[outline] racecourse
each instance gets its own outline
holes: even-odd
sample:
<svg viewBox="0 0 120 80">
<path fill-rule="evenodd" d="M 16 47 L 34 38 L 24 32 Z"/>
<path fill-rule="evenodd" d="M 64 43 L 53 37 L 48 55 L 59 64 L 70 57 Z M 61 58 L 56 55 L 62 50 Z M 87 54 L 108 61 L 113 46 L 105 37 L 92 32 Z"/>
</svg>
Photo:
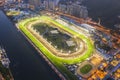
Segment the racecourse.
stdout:
<svg viewBox="0 0 120 80">
<path fill-rule="evenodd" d="M 46 16 L 39 16 L 41 17 L 36 17 L 24 20 L 19 22 L 18 25 L 20 30 L 28 37 L 41 52 L 58 68 L 58 70 L 64 74 L 64 76 L 66 76 L 68 80 L 76 80 L 75 76 L 69 71 L 64 67 L 63 63 L 68 64 L 75 64 L 83 61 L 90 57 L 91 53 L 92 54 L 94 50 L 94 45 L 93 45 L 91 40 L 82 34 L 78 33 L 75 31 L 71 29 L 70 28 L 63 25 L 57 22 L 51 18 Z M 73 35 L 77 36 L 78 37 L 83 40 L 87 47 L 87 48 L 84 54 L 82 54 L 82 55 L 75 58 L 65 58 L 59 57 L 53 54 L 49 49 L 44 46 L 44 44 L 43 44 L 30 32 L 29 31 L 26 27 L 27 27 L 27 25 L 35 21 L 36 21 L 39 20 L 43 20 L 43 21 L 52 23 L 56 25 L 60 28 L 72 34 Z"/>
<path fill-rule="evenodd" d="M 54 46 L 50 44 L 51 43 L 42 37 L 44 36 L 40 36 L 40 34 L 33 29 L 32 26 L 32 25 L 40 23 L 39 24 L 42 22 L 42 23 L 46 23 L 46 22 L 42 20 L 43 21 L 38 20 L 38 21 L 33 22 L 27 25 L 26 27 L 29 31 L 30 32 L 43 44 L 44 44 L 44 45 L 48 50 L 49 48 L 50 53 L 51 51 L 53 55 L 54 54 L 56 56 L 63 58 L 72 58 L 72 59 L 82 55 L 83 54 L 84 54 L 87 48 L 85 45 L 84 41 L 83 41 L 80 39 L 79 38 L 75 41 L 78 42 L 80 42 L 78 43 L 80 44 L 76 46 L 80 46 L 80 50 L 79 48 L 78 50 L 71 53 L 70 54 L 67 50 L 66 54 L 65 52 L 62 52 L 54 47 Z M 48 23 L 46 24 L 50 25 L 52 24 Z M 75 35 L 70 35 L 73 36 Z M 79 41 L 77 40 L 79 39 Z M 57 26 L 57 28 L 58 28 L 58 27 Z M 62 43 L 61 42 L 61 44 L 62 44 Z"/>
</svg>

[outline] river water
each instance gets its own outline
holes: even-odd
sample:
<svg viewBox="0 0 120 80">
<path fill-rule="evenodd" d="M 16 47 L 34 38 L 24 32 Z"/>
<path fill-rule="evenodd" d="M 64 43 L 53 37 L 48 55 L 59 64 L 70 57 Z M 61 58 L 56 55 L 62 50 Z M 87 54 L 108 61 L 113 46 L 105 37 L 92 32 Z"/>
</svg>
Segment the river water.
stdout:
<svg viewBox="0 0 120 80">
<path fill-rule="evenodd" d="M 87 6 L 89 14 L 89 18 L 90 16 L 93 20 L 98 21 L 98 18 L 102 19 L 101 20 L 101 24 L 105 26 L 106 27 L 110 28 L 114 28 L 115 23 L 116 24 L 120 24 L 120 18 L 117 17 L 120 16 L 120 0 L 83 0 L 83 4 L 86 6 Z"/>
<path fill-rule="evenodd" d="M 26 39 L 16 28 L 6 16 L 0 9 L 0 44 L 2 44 L 5 48 L 9 58 L 10 58 L 11 63 L 10 64 L 10 68 L 15 79 L 16 80 L 60 80 L 58 76 L 49 66 L 39 54 L 33 47 Z"/>
</svg>

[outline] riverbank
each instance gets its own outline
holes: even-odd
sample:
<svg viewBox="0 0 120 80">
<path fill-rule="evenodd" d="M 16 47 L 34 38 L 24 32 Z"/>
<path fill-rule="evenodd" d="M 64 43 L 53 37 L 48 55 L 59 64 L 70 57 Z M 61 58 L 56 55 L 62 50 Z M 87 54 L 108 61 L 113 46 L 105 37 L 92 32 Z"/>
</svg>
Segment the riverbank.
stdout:
<svg viewBox="0 0 120 80">
<path fill-rule="evenodd" d="M 7 54 L 10 59 L 11 63 L 10 64 L 10 69 L 12 73 L 15 80 L 42 80 L 40 79 L 47 80 L 51 79 L 54 80 L 61 80 L 58 75 L 54 72 L 44 59 L 40 56 L 39 55 L 39 54 L 34 48 L 26 39 L 18 30 L 13 24 L 5 15 L 1 10 L 0 13 L 0 25 L 3 25 L 1 26 L 0 26 L 1 30 L 0 28 L 0 40 L 5 47 Z"/>
<path fill-rule="evenodd" d="M 5 68 L 0 61 L 0 72 L 2 77 L 6 80 L 14 80 L 14 79 L 11 72 L 9 68 Z M 0 78 L 1 78 L 1 77 L 0 76 Z"/>
</svg>

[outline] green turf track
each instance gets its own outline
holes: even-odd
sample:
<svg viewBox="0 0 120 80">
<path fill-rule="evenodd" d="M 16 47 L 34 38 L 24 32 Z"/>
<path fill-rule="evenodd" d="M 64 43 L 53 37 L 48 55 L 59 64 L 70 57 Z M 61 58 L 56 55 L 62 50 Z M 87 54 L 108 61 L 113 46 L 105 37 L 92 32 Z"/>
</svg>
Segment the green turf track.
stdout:
<svg viewBox="0 0 120 80">
<path fill-rule="evenodd" d="M 92 65 L 91 64 L 88 64 L 84 65 L 84 66 L 80 68 L 80 71 L 83 75 L 89 73 L 92 68 Z"/>
<path fill-rule="evenodd" d="M 85 36 L 74 31 L 67 27 L 62 25 L 63 24 L 60 24 L 57 22 L 46 16 L 40 16 L 42 17 L 37 17 L 24 20 L 20 22 L 19 23 L 18 25 L 21 31 L 35 44 L 38 49 L 40 49 L 41 52 L 46 56 L 47 56 L 48 59 L 62 72 L 67 78 L 67 80 L 76 80 L 76 77 L 69 71 L 64 67 L 63 63 L 69 64 L 73 64 L 84 61 L 86 58 L 90 57 L 90 56 L 94 50 L 94 47 L 90 39 L 86 38 Z M 65 30 L 69 32 L 74 35 L 78 36 L 80 38 L 84 41 L 85 41 L 86 44 L 88 48 L 85 53 L 81 56 L 77 57 L 73 59 L 67 59 L 59 57 L 56 56 L 51 53 L 40 41 L 35 38 L 37 37 L 35 37 L 26 29 L 26 25 L 31 22 L 35 21 L 37 20 L 44 20 L 45 22 L 47 21 L 52 23 Z"/>
</svg>

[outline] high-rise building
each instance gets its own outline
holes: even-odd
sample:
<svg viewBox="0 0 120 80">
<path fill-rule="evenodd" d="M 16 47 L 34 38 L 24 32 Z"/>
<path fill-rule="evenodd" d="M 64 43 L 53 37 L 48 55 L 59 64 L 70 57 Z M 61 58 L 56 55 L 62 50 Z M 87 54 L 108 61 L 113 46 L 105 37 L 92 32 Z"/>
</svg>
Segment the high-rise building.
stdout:
<svg viewBox="0 0 120 80">
<path fill-rule="evenodd" d="M 82 6 L 81 5 L 80 14 L 79 16 L 83 18 L 87 18 L 88 16 L 88 11 L 86 7 Z"/>
<path fill-rule="evenodd" d="M 46 9 L 49 10 L 54 10 L 55 6 L 55 4 L 54 0 L 44 0 L 45 6 Z"/>
<path fill-rule="evenodd" d="M 71 14 L 74 16 L 78 16 L 78 18 L 80 13 L 81 7 L 81 6 L 77 4 L 72 4 L 71 7 L 72 9 Z"/>
<path fill-rule="evenodd" d="M 55 5 L 57 6 L 60 0 L 55 0 Z"/>
<path fill-rule="evenodd" d="M 43 4 L 44 4 L 45 9 L 48 9 L 49 7 L 48 3 L 49 5 L 48 0 L 44 0 Z"/>
<path fill-rule="evenodd" d="M 59 11 L 65 13 L 67 13 L 67 5 L 61 4 L 59 6 Z"/>
<path fill-rule="evenodd" d="M 5 4 L 5 0 L 0 0 L 0 6 L 3 6 Z"/>
<path fill-rule="evenodd" d="M 81 4 L 74 3 L 70 3 L 72 4 L 59 4 L 59 11 L 64 12 L 62 13 L 66 13 L 77 17 L 83 18 L 87 18 L 88 16 L 88 12 L 86 7 L 79 5 Z"/>
<path fill-rule="evenodd" d="M 44 0 L 44 5 L 47 10 L 49 10 L 54 11 L 58 5 L 59 1 L 60 0 Z"/>
<path fill-rule="evenodd" d="M 34 9 L 39 9 L 39 8 L 41 4 L 41 0 L 29 0 L 30 7 Z"/>
<path fill-rule="evenodd" d="M 49 9 L 51 10 L 55 10 L 55 1 L 53 0 L 49 0 Z"/>
</svg>

